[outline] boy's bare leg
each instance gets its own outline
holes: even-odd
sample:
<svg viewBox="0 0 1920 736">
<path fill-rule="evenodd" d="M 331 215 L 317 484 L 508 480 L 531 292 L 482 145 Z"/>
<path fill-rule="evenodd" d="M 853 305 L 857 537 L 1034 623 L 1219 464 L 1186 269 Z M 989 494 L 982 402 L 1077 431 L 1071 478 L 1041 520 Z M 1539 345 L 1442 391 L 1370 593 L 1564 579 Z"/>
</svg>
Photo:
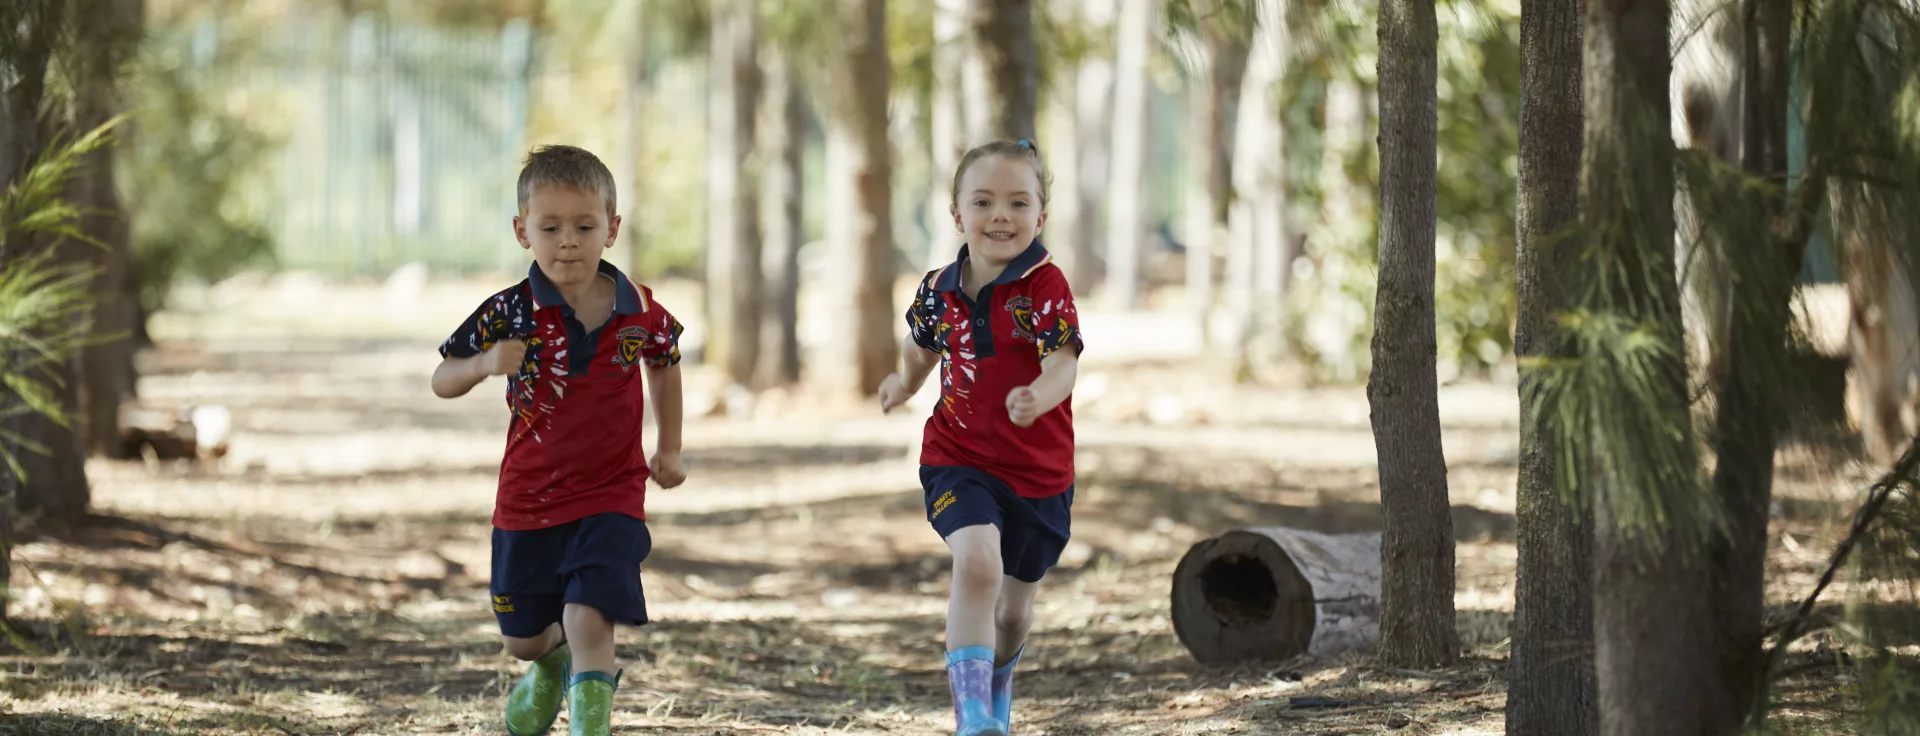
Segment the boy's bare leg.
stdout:
<svg viewBox="0 0 1920 736">
<path fill-rule="evenodd" d="M 565 696 L 566 676 L 570 659 L 561 625 L 555 622 L 539 635 L 532 637 L 503 637 L 506 648 L 513 657 L 533 663 L 508 694 L 505 715 L 507 731 L 514 736 L 545 733 L 557 718 Z"/>
<path fill-rule="evenodd" d="M 573 671 L 578 672 L 602 672 L 612 675 L 616 668 L 614 627 L 599 610 L 592 607 L 568 602 L 564 609 L 563 620 L 566 633 L 573 655 Z"/>
<path fill-rule="evenodd" d="M 551 624 L 541 635 L 526 638 L 503 636 L 503 641 L 509 654 L 522 661 L 535 661 L 548 654 L 565 639 L 560 623 Z"/>
<path fill-rule="evenodd" d="M 998 528 L 989 524 L 960 528 L 946 538 L 953 557 L 951 593 L 946 634 L 946 647 L 948 651 L 977 646 L 994 647 L 994 610 L 1001 591 L 1003 572 L 1000 556 L 1000 533 Z"/>
<path fill-rule="evenodd" d="M 1007 575 L 1001 583 L 995 619 L 995 634 L 996 666 L 1006 665 L 1020 652 L 1026 641 L 1032 624 L 1034 604 L 1039 586 L 1039 582 L 1027 583 Z"/>
<path fill-rule="evenodd" d="M 597 608 L 569 602 L 563 611 L 563 624 L 575 655 L 573 673 L 568 684 L 569 736 L 610 736 L 612 699 L 619 680 L 616 669 L 613 625 Z"/>
</svg>

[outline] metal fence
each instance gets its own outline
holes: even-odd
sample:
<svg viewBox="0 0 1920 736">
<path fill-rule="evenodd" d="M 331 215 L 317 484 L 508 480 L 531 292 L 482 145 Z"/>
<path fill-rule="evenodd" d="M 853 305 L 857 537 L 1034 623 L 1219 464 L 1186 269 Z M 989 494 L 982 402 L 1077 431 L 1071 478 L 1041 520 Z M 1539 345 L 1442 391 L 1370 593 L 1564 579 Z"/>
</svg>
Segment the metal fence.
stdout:
<svg viewBox="0 0 1920 736">
<path fill-rule="evenodd" d="M 269 96 L 277 102 L 285 136 L 269 164 L 275 191 L 261 193 L 281 266 L 339 275 L 380 274 L 407 262 L 420 261 L 437 270 L 468 272 L 515 267 L 524 257 L 506 235 L 506 222 L 515 212 L 514 178 L 525 141 L 534 39 L 530 26 L 517 20 L 497 32 L 397 26 L 366 14 L 344 20 L 289 19 L 266 38 L 234 40 L 235 31 L 212 19 L 159 42 L 191 45 L 191 58 L 232 91 Z M 223 36 L 227 46 L 252 49 L 243 54 L 221 48 Z"/>
</svg>

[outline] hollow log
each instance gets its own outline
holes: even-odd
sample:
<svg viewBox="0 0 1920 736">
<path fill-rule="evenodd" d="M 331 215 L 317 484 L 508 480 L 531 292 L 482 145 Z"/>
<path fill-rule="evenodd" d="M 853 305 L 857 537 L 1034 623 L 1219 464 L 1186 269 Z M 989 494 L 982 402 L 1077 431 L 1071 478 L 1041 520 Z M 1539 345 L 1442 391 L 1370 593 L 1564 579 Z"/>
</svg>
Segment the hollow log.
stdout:
<svg viewBox="0 0 1920 736">
<path fill-rule="evenodd" d="M 1195 544 L 1184 556 L 1175 570 L 1172 586 L 1172 621 L 1178 638 L 1197 661 L 1209 665 L 1282 660 L 1304 653 L 1324 657 L 1355 651 L 1370 651 L 1378 641 L 1381 568 L 1380 533 L 1331 535 L 1289 528 L 1271 527 L 1231 531 Z"/>
</svg>

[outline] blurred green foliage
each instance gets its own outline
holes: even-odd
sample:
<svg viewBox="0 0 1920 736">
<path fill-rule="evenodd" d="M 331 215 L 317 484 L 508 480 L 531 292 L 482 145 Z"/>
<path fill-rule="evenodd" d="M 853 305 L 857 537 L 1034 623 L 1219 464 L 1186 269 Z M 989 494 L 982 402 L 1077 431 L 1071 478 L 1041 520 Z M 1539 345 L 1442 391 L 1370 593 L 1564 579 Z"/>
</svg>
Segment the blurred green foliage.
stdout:
<svg viewBox="0 0 1920 736">
<path fill-rule="evenodd" d="M 196 44 L 151 43 L 133 69 L 126 87 L 135 131 L 128 144 L 118 149 L 118 173 L 132 220 L 132 248 L 142 310 L 148 315 L 164 306 L 172 286 L 185 277 L 212 283 L 246 269 L 275 263 L 274 239 L 266 221 L 271 157 L 278 143 L 236 90 L 224 84 L 226 75 L 208 59 L 194 59 Z"/>
<path fill-rule="evenodd" d="M 1378 159 L 1371 132 L 1376 129 L 1377 6 L 1372 1 L 1308 0 L 1289 5 L 1292 54 L 1281 98 L 1289 102 L 1283 117 L 1290 163 L 1292 222 L 1306 232 L 1305 263 L 1296 263 L 1287 306 L 1289 343 L 1326 380 L 1355 380 L 1367 373 L 1376 275 Z M 1513 0 L 1443 0 L 1438 10 L 1438 139 L 1436 193 L 1436 324 L 1441 377 L 1482 373 L 1510 354 L 1515 298 L 1513 286 L 1519 95 L 1518 3 Z M 1327 89 L 1334 80 L 1356 85 L 1366 101 L 1364 131 L 1334 155 L 1346 176 L 1323 177 Z M 1346 212 L 1328 211 L 1329 187 L 1344 184 Z"/>
</svg>

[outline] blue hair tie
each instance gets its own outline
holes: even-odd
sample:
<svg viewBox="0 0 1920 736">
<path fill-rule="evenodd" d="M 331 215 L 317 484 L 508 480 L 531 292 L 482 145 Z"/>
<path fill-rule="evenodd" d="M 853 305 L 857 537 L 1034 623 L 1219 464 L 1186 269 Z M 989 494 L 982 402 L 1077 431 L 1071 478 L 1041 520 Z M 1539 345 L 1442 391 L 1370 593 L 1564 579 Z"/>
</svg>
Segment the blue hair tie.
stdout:
<svg viewBox="0 0 1920 736">
<path fill-rule="evenodd" d="M 1032 144 L 1026 139 L 1020 139 L 1018 142 L 1021 146 L 1031 151 L 1033 148 Z"/>
</svg>

